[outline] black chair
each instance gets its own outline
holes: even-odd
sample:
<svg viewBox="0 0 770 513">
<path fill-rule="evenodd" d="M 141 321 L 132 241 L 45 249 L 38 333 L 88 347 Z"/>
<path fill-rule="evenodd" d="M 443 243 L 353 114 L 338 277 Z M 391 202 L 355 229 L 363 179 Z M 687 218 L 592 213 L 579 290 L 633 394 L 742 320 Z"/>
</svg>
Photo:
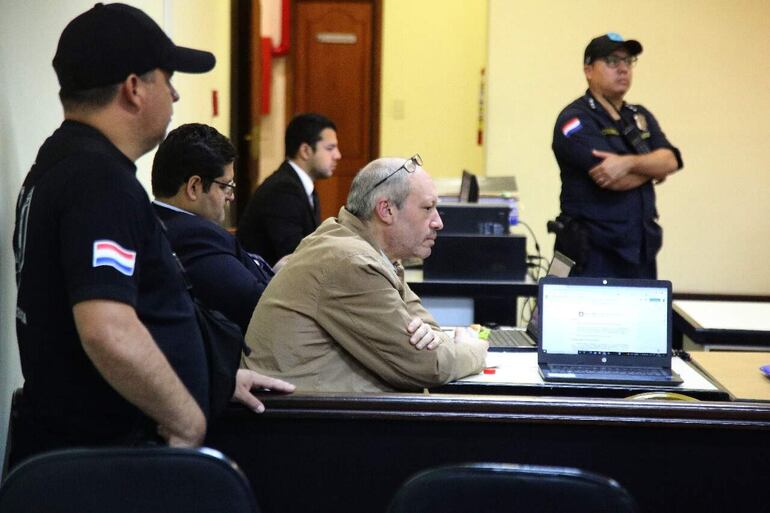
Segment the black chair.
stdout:
<svg viewBox="0 0 770 513">
<path fill-rule="evenodd" d="M 517 513 L 632 513 L 637 511 L 634 500 L 623 487 L 613 480 L 593 473 L 572 468 L 516 465 L 497 463 L 477 463 L 441 467 L 418 473 L 401 486 L 390 505 L 388 513 L 472 513 L 476 512 Z"/>
<path fill-rule="evenodd" d="M 259 513 L 250 485 L 236 465 L 219 452 L 211 449 L 180 449 L 164 447 L 145 448 L 69 449 L 45 453 L 28 459 L 13 469 L 0 487 L 0 512 L 28 513 Z"/>
</svg>

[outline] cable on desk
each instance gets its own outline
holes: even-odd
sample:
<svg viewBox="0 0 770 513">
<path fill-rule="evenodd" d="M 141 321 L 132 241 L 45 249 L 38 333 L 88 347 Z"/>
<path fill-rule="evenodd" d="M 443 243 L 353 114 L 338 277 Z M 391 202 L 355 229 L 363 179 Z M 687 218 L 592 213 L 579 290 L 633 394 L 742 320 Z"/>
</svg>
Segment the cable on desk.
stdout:
<svg viewBox="0 0 770 513">
<path fill-rule="evenodd" d="M 531 228 L 525 221 L 519 220 L 518 223 L 526 228 L 529 232 L 532 238 L 537 255 L 536 255 L 538 260 L 542 260 L 542 256 L 539 244 L 533 230 Z"/>
<path fill-rule="evenodd" d="M 536 284 L 539 280 L 546 272 L 548 267 L 544 263 L 548 260 L 542 256 L 540 247 L 534 232 L 526 222 L 519 220 L 518 223 L 526 228 L 531 235 L 537 255 L 527 255 L 528 264 L 527 262 L 528 273 L 531 278 Z M 524 303 L 522 307 L 519 324 L 524 327 L 530 321 L 536 300 L 530 296 Z"/>
</svg>

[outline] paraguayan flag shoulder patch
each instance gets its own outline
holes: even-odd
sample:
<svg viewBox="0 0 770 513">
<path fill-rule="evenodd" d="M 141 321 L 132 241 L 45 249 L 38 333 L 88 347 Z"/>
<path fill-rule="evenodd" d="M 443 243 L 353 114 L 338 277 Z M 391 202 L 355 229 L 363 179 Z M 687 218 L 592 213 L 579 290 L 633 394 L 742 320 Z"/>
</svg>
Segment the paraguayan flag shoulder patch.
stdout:
<svg viewBox="0 0 770 513">
<path fill-rule="evenodd" d="M 115 269 L 126 276 L 133 276 L 136 260 L 136 252 L 124 248 L 115 241 L 104 239 L 94 241 L 93 246 L 93 250 L 92 267 L 107 266 Z"/>
<path fill-rule="evenodd" d="M 565 137 L 569 137 L 581 129 L 582 125 L 578 117 L 574 117 L 565 123 L 561 128 L 562 132 Z"/>
</svg>

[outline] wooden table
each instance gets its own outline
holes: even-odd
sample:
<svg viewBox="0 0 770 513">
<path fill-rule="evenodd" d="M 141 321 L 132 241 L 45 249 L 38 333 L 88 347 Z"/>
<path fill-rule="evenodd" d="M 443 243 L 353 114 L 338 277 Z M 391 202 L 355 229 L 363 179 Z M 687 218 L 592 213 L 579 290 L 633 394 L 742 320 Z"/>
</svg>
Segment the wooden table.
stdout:
<svg viewBox="0 0 770 513">
<path fill-rule="evenodd" d="M 758 368 L 764 365 L 770 365 L 770 352 L 746 352 L 742 351 L 736 352 L 711 351 L 707 352 L 690 352 L 691 359 L 719 383 L 737 400 L 770 401 L 770 380 Z"/>
</svg>

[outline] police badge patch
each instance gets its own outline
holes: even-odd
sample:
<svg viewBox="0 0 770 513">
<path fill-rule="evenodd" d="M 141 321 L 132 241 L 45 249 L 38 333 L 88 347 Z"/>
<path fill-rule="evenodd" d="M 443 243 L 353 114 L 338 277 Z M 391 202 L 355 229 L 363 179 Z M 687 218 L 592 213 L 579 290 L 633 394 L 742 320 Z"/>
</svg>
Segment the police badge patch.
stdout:
<svg viewBox="0 0 770 513">
<path fill-rule="evenodd" d="M 635 123 L 637 127 L 640 131 L 645 132 L 648 130 L 648 124 L 646 118 L 643 114 L 639 113 L 635 113 L 634 116 Z"/>
</svg>

